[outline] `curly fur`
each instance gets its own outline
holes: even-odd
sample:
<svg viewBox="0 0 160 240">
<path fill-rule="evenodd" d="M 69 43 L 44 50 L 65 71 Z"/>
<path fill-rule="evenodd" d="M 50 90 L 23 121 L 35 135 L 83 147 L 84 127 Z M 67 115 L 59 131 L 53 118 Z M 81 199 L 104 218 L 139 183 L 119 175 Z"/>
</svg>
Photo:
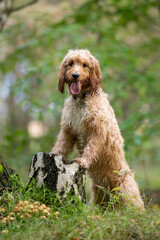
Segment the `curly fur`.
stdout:
<svg viewBox="0 0 160 240">
<path fill-rule="evenodd" d="M 134 179 L 134 174 L 130 169 L 125 159 L 123 139 L 120 132 L 114 112 L 108 101 L 107 94 L 104 93 L 101 87 L 101 71 L 97 60 L 92 56 L 88 50 L 70 50 L 64 58 L 60 67 L 58 88 L 60 92 L 64 93 L 64 85 L 67 84 L 71 95 L 66 99 L 62 113 L 61 128 L 56 145 L 52 148 L 52 152 L 56 154 L 61 154 L 65 159 L 72 151 L 75 144 L 79 153 L 79 157 L 74 160 L 83 167 L 87 169 L 91 180 L 94 199 L 95 203 L 100 204 L 105 203 L 109 200 L 107 196 L 104 196 L 104 192 L 100 190 L 98 186 L 111 189 L 119 187 L 120 197 L 122 202 L 130 204 L 143 209 L 144 205 L 139 192 L 138 186 Z M 75 72 L 80 74 L 79 79 L 81 86 L 81 91 L 77 96 L 73 96 L 70 90 L 70 86 L 74 80 L 72 76 Z M 84 92 L 88 93 L 82 98 Z"/>
</svg>

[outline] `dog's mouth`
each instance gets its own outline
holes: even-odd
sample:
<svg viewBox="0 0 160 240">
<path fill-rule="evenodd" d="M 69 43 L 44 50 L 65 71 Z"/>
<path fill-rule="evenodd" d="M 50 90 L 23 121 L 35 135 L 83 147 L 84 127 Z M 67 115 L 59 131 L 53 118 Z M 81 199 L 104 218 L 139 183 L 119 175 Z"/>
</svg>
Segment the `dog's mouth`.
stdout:
<svg viewBox="0 0 160 240">
<path fill-rule="evenodd" d="M 76 95 L 80 93 L 81 89 L 81 85 L 80 81 L 75 81 L 77 82 L 72 82 L 70 88 L 71 93 L 74 95 Z"/>
</svg>

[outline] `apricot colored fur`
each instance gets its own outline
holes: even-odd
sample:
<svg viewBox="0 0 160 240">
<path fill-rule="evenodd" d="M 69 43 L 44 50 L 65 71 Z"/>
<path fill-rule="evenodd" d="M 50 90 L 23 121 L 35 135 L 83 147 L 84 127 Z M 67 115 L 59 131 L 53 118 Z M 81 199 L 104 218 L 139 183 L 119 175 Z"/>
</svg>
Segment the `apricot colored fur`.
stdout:
<svg viewBox="0 0 160 240">
<path fill-rule="evenodd" d="M 59 82 L 58 87 L 61 92 L 64 93 L 64 85 L 67 84 L 69 89 L 73 81 L 72 73 L 79 73 L 80 75 L 78 79 L 81 85 L 81 90 L 79 95 L 74 98 L 73 94 L 70 91 L 70 96 L 66 99 L 62 113 L 61 124 L 61 129 L 56 143 L 52 150 L 54 154 L 61 154 L 65 159 L 72 151 L 75 144 L 79 153 L 79 157 L 74 160 L 83 167 L 87 169 L 92 183 L 94 202 L 98 204 L 106 203 L 109 200 L 107 196 L 104 198 L 104 193 L 98 186 L 111 189 L 119 187 L 120 198 L 122 202 L 130 204 L 142 209 L 145 207 L 141 198 L 138 186 L 134 178 L 134 174 L 130 169 L 125 159 L 123 139 L 120 132 L 114 112 L 108 100 L 107 95 L 103 91 L 101 87 L 101 71 L 97 60 L 92 56 L 88 50 L 70 50 L 64 58 L 60 67 L 59 76 Z M 84 92 L 87 92 L 86 96 L 82 97 Z"/>
</svg>

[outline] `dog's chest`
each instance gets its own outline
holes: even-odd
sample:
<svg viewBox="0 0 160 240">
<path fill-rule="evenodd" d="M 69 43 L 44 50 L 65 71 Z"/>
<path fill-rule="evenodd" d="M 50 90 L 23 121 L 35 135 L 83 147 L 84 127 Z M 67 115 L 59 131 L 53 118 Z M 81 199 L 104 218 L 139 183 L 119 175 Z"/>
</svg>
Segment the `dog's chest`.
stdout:
<svg viewBox="0 0 160 240">
<path fill-rule="evenodd" d="M 73 132 L 79 134 L 79 135 L 83 134 L 86 130 L 85 127 L 85 123 L 87 112 L 88 111 L 86 105 L 84 103 L 80 103 L 75 101 L 71 104 L 68 104 L 65 109 L 64 113 L 64 117 L 65 125 L 69 126 L 71 128 Z"/>
</svg>

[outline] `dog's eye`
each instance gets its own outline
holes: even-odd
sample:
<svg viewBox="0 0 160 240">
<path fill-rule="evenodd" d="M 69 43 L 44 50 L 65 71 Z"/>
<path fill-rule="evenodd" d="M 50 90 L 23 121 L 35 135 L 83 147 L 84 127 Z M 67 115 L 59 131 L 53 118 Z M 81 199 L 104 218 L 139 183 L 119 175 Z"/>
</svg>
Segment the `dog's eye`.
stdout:
<svg viewBox="0 0 160 240">
<path fill-rule="evenodd" d="M 88 66 L 84 63 L 83 66 L 84 68 Z"/>
<path fill-rule="evenodd" d="M 72 66 L 73 65 L 73 61 L 72 60 L 69 64 L 69 66 Z"/>
</svg>

